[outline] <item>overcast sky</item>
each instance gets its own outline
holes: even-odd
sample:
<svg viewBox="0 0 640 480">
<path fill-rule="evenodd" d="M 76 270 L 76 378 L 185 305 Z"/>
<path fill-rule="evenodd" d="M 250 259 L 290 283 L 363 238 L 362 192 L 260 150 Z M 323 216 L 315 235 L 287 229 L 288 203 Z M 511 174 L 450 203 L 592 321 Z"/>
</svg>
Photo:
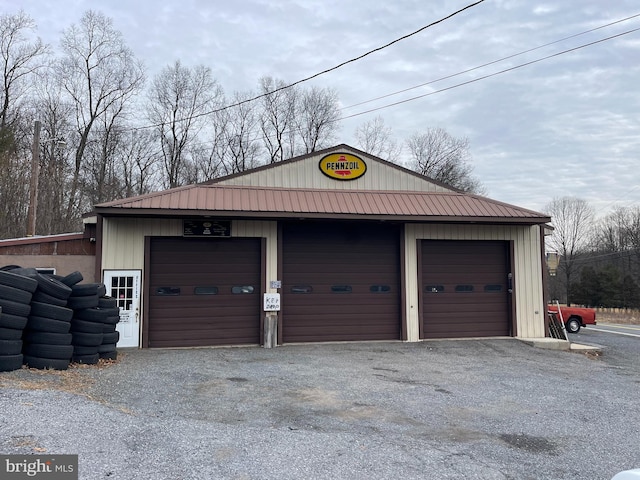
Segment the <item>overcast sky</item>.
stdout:
<svg viewBox="0 0 640 480">
<path fill-rule="evenodd" d="M 577 196 L 590 202 L 600 217 L 615 206 L 640 206 L 640 31 L 635 32 L 455 88 L 450 87 L 640 27 L 640 16 L 426 86 L 343 110 L 344 116 L 381 108 L 343 121 L 339 142 L 355 145 L 354 130 L 359 125 L 380 115 L 399 141 L 430 127 L 442 127 L 454 136 L 469 138 L 475 173 L 491 198 L 540 211 L 555 196 Z M 403 36 L 467 6 L 476 0 L 441 0 L 433 3 L 422 0 L 132 0 L 0 0 L 0 12 L 13 14 L 21 8 L 36 21 L 40 38 L 57 48 L 61 31 L 79 20 L 83 12 L 91 8 L 109 16 L 134 52 L 146 65 L 150 77 L 177 60 L 188 66 L 207 65 L 227 94 L 255 89 L 260 77 L 271 76 L 291 82 L 310 76 Z M 636 0 L 570 0 L 541 2 L 528 0 L 486 0 L 473 8 L 367 57 L 305 84 L 336 88 L 344 108 L 452 75 L 638 14 L 640 3 Z M 433 92 L 437 93 L 390 107 L 385 105 Z"/>
</svg>

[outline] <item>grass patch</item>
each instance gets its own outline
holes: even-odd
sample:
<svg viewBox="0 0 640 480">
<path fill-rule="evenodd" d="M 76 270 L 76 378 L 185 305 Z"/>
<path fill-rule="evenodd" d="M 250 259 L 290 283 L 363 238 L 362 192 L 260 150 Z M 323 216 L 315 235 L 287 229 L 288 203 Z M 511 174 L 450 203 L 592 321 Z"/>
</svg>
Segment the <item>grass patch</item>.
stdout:
<svg viewBox="0 0 640 480">
<path fill-rule="evenodd" d="M 100 359 L 97 365 L 90 365 L 74 363 L 70 364 L 68 370 L 41 369 L 29 368 L 25 366 L 18 370 L 7 372 L 0 377 L 0 387 L 21 389 L 28 390 L 55 390 L 78 395 L 82 395 L 88 398 L 93 398 L 88 394 L 88 390 L 95 384 L 95 380 L 90 374 L 92 369 L 97 369 L 108 368 L 117 363 L 117 361 Z"/>
<path fill-rule="evenodd" d="M 596 314 L 596 319 L 597 323 L 612 323 L 617 324 L 640 325 L 640 311 L 636 310 L 620 311 L 617 312 L 613 311 L 602 311 L 598 310 Z"/>
</svg>

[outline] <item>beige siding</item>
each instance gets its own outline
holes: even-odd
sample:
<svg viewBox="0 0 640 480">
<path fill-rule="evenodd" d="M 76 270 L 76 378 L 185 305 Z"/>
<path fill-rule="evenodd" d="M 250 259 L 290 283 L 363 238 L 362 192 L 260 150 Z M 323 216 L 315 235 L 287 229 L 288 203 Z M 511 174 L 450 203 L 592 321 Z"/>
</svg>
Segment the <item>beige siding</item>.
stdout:
<svg viewBox="0 0 640 480">
<path fill-rule="evenodd" d="M 145 236 L 182 236 L 182 219 L 161 219 L 121 218 L 115 219 L 105 218 L 103 222 L 103 240 L 102 269 L 144 269 L 144 244 Z"/>
<path fill-rule="evenodd" d="M 103 224 L 103 246 L 102 269 L 144 269 L 144 240 L 146 236 L 182 236 L 182 219 L 155 219 L 121 218 L 114 219 L 106 218 Z M 268 292 L 269 280 L 275 280 L 277 276 L 277 222 L 269 221 L 256 221 L 234 220 L 231 227 L 232 236 L 267 238 L 266 287 Z"/>
<path fill-rule="evenodd" d="M 320 160 L 324 155 L 318 155 L 294 162 L 280 164 L 275 168 L 269 168 L 221 181 L 220 184 L 233 185 L 291 188 L 335 189 L 350 190 L 388 190 L 411 191 L 442 192 L 451 191 L 424 178 L 407 172 L 382 162 L 372 160 L 365 157 L 363 159 L 367 165 L 367 171 L 365 175 L 355 180 L 347 181 L 341 181 L 327 177 L 320 170 L 318 165 Z"/>
<path fill-rule="evenodd" d="M 409 341 L 419 341 L 418 273 L 417 242 L 422 239 L 457 240 L 512 240 L 514 244 L 514 296 L 518 337 L 529 338 L 544 337 L 544 305 L 542 285 L 539 226 L 491 226 L 407 224 L 405 228 L 405 249 L 407 330 Z M 103 246 L 102 269 L 144 269 L 144 236 L 182 236 L 182 219 L 146 219 L 124 218 L 113 219 L 105 218 L 103 225 Z M 269 286 L 271 280 L 280 280 L 277 269 L 277 221 L 233 220 L 232 227 L 232 236 L 265 238 L 267 247 L 265 291 L 272 292 Z"/>
<path fill-rule="evenodd" d="M 514 242 L 514 298 L 516 309 L 517 336 L 523 338 L 545 337 L 544 326 L 545 307 L 543 297 L 539 226 L 490 226 L 406 224 L 405 229 L 405 262 L 407 291 L 406 296 L 407 326 L 408 341 L 419 341 L 418 270 L 417 241 L 423 239 L 448 240 L 502 240 Z"/>
<path fill-rule="evenodd" d="M 182 236 L 182 219 L 149 219 L 121 218 L 113 219 L 105 218 L 103 224 L 103 244 L 102 269 L 134 270 L 138 269 L 144 271 L 144 244 L 146 236 Z M 266 247 L 267 251 L 265 288 L 267 292 L 274 292 L 269 286 L 271 280 L 277 280 L 277 222 L 269 221 L 256 221 L 234 220 L 231 227 L 232 236 L 266 238 Z M 140 285 L 142 294 L 141 306 L 145 305 L 144 285 Z M 144 317 L 140 321 L 145 322 Z"/>
</svg>

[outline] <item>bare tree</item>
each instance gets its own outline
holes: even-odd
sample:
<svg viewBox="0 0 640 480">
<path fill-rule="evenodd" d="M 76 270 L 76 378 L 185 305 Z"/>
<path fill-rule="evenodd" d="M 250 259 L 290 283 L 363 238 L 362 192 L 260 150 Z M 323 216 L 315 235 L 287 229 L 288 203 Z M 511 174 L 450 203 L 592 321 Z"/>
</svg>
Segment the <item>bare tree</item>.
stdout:
<svg viewBox="0 0 640 480">
<path fill-rule="evenodd" d="M 334 89 L 313 87 L 302 92 L 296 108 L 296 132 L 303 144 L 304 150 L 296 153 L 310 153 L 327 146 L 333 141 L 339 129 L 339 122 L 340 118 L 338 96 Z"/>
<path fill-rule="evenodd" d="M 356 146 L 366 152 L 392 162 L 398 162 L 403 147 L 392 137 L 392 129 L 386 126 L 382 117 L 378 116 L 372 120 L 364 123 L 358 127 L 355 132 Z"/>
<path fill-rule="evenodd" d="M 34 38 L 35 23 L 28 15 L 21 11 L 15 14 L 0 14 L 0 68 L 2 72 L 2 84 L 0 88 L 0 205 L 4 205 L 0 212 L 0 238 L 23 236 L 26 230 L 26 213 L 29 203 L 29 192 L 28 187 L 31 173 L 30 148 L 33 137 L 34 118 L 20 114 L 23 101 L 33 85 L 36 71 L 44 64 L 43 60 L 49 49 L 39 38 Z"/>
<path fill-rule="evenodd" d="M 35 29 L 35 23 L 32 18 L 22 11 L 16 14 L 0 14 L 0 55 L 2 59 L 2 90 L 0 94 L 0 130 L 2 131 L 15 120 L 15 114 L 18 100 L 28 89 L 30 85 L 29 79 L 36 70 L 42 67 L 43 63 L 39 61 L 48 51 L 48 46 L 43 44 L 39 38 L 32 41 L 28 40 L 27 32 Z M 10 117 L 12 111 L 14 112 L 13 117 Z"/>
<path fill-rule="evenodd" d="M 28 144 L 27 137 L 31 138 L 33 134 L 33 122 L 19 122 L 12 129 L 13 136 L 17 138 L 11 140 L 9 148 L 0 149 L 0 205 L 4 206 L 0 210 L 0 238 L 7 238 L 23 236 L 26 231 L 27 210 L 29 203 L 30 159 L 30 149 L 22 146 Z M 31 126 L 30 130 L 27 126 Z"/>
<path fill-rule="evenodd" d="M 469 149 L 469 142 L 467 138 L 455 138 L 442 128 L 430 128 L 424 133 L 414 133 L 407 141 L 407 145 L 410 155 L 410 167 L 417 172 L 458 189 L 472 193 L 483 193 L 483 188 L 478 180 L 472 175 L 473 169 L 470 163 L 471 157 Z"/>
<path fill-rule="evenodd" d="M 571 283 L 576 273 L 576 257 L 587 250 L 591 240 L 593 230 L 594 210 L 585 200 L 573 197 L 565 197 L 561 198 L 554 198 L 545 208 L 545 212 L 551 216 L 554 230 L 547 242 L 549 247 L 561 255 L 561 260 L 557 271 L 562 274 L 565 284 L 566 301 L 569 305 L 572 301 L 571 292 Z"/>
<path fill-rule="evenodd" d="M 278 90 L 286 86 L 285 82 L 281 80 L 276 80 L 271 77 L 262 77 L 260 81 L 260 91 L 263 95 L 262 100 L 262 109 L 259 121 L 265 148 L 269 155 L 269 164 L 289 158 L 294 155 L 295 140 L 295 132 L 293 132 L 297 94 L 297 89 L 294 87 Z"/>
<path fill-rule="evenodd" d="M 256 103 L 245 101 L 254 96 L 251 92 L 240 93 L 236 92 L 232 100 L 231 106 L 225 110 L 227 116 L 221 123 L 226 127 L 222 133 L 223 141 L 223 147 L 222 166 L 227 174 L 240 172 L 258 166 L 260 150 L 259 140 L 259 118 Z"/>
<path fill-rule="evenodd" d="M 126 45 L 120 32 L 114 29 L 112 20 L 101 13 L 87 10 L 83 15 L 78 25 L 73 25 L 64 32 L 61 42 L 63 56 L 56 69 L 58 78 L 74 107 L 76 133 L 78 137 L 75 152 L 66 213 L 66 219 L 77 218 L 81 212 L 82 200 L 79 196 L 80 179 L 86 149 L 96 122 L 101 117 L 127 103 L 130 98 L 142 88 L 145 78 L 143 65 L 136 60 L 132 52 Z"/>
<path fill-rule="evenodd" d="M 54 79 L 49 68 L 39 79 L 36 89 L 36 99 L 35 108 L 42 123 L 42 139 L 46 140 L 41 145 L 40 159 L 36 233 L 44 235 L 57 233 L 68 232 L 77 226 L 75 219 L 68 219 L 65 214 L 68 201 L 69 180 L 73 162 L 72 154 L 74 147 L 73 105 L 66 101 L 61 87 Z M 67 143 L 63 147 L 59 142 L 63 140 Z"/>
<path fill-rule="evenodd" d="M 134 130 L 123 134 L 119 143 L 117 157 L 121 166 L 121 181 L 124 186 L 120 196 L 127 197 L 145 194 L 159 189 L 163 185 L 158 170 L 159 157 L 155 151 L 154 136 L 152 132 L 138 131 Z"/>
<path fill-rule="evenodd" d="M 197 182 L 206 181 L 228 173 L 225 164 L 228 152 L 226 133 L 229 126 L 230 116 L 226 109 L 220 109 L 210 116 L 206 135 L 209 141 L 198 144 L 194 148 L 194 154 L 198 159 Z"/>
<path fill-rule="evenodd" d="M 92 205 L 116 199 L 122 189 L 122 181 L 119 160 L 117 153 L 124 134 L 124 127 L 118 120 L 124 105 L 121 103 L 116 105 L 97 120 L 94 130 L 91 135 L 85 153 L 85 161 L 83 167 L 83 193 Z"/>
<path fill-rule="evenodd" d="M 615 263 L 615 266 L 621 270 L 623 274 L 631 274 L 636 281 L 640 281 L 640 207 L 633 207 L 629 208 L 616 208 L 597 224 L 593 249 L 598 255 L 609 263 Z"/>
<path fill-rule="evenodd" d="M 165 68 L 155 77 L 149 94 L 147 106 L 147 117 L 154 124 L 160 141 L 167 186 L 172 188 L 184 183 L 186 174 L 185 167 L 189 161 L 188 156 L 189 148 L 197 141 L 197 137 L 206 124 L 206 117 L 222 103 L 222 90 L 211 76 L 211 70 L 204 66 L 198 66 L 192 69 L 183 66 L 177 60 L 173 65 Z"/>
</svg>

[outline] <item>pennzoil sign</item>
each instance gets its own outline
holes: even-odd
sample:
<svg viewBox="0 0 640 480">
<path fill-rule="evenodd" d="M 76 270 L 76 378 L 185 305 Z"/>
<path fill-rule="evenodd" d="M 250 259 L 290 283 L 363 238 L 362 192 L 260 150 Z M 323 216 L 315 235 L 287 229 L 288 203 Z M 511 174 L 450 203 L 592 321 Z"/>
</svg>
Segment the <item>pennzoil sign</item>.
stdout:
<svg viewBox="0 0 640 480">
<path fill-rule="evenodd" d="M 346 153 L 334 153 L 325 156 L 320 160 L 319 167 L 323 174 L 331 178 L 339 180 L 353 180 L 362 176 L 366 173 L 367 167 L 366 163 L 360 158 L 354 155 Z"/>
</svg>

